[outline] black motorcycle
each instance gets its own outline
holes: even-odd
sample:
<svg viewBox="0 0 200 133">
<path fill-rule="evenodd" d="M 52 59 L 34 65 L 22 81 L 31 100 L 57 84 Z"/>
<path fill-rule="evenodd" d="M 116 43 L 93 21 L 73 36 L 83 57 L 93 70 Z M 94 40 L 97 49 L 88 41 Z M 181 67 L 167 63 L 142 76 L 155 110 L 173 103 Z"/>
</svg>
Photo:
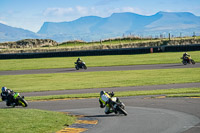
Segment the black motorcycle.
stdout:
<svg viewBox="0 0 200 133">
<path fill-rule="evenodd" d="M 184 57 L 186 58 L 181 57 L 183 65 L 184 64 L 185 65 L 189 64 L 193 64 L 194 66 L 195 62 L 189 55 L 188 57 Z"/>
<path fill-rule="evenodd" d="M 76 70 L 83 69 L 85 69 L 86 71 L 87 67 L 85 62 L 78 62 L 80 63 L 75 62 L 75 66 Z"/>
<path fill-rule="evenodd" d="M 12 106 L 13 107 L 18 106 L 27 107 L 28 106 L 28 102 L 24 99 L 24 96 L 20 96 L 20 94 L 16 92 L 13 94 L 13 103 L 15 103 L 7 106 Z"/>
</svg>

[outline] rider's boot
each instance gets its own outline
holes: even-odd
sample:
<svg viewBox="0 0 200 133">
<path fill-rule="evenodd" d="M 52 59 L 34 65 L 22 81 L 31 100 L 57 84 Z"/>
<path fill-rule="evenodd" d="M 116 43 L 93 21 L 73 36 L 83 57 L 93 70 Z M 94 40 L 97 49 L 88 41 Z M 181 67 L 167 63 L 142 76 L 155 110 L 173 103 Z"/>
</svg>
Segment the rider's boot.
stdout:
<svg viewBox="0 0 200 133">
<path fill-rule="evenodd" d="M 118 113 L 117 110 L 114 110 L 114 113 L 117 114 Z"/>
<path fill-rule="evenodd" d="M 17 104 L 13 103 L 11 105 L 12 107 L 16 107 L 14 106 Z"/>
</svg>

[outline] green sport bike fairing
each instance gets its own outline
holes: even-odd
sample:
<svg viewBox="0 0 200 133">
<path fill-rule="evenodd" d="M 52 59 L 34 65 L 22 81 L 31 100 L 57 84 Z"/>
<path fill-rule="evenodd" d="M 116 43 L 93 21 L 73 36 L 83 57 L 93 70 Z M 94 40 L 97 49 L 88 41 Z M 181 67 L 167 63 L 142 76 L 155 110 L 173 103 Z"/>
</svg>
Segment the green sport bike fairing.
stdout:
<svg viewBox="0 0 200 133">
<path fill-rule="evenodd" d="M 15 106 L 19 106 L 26 107 L 28 106 L 28 102 L 24 99 L 24 96 L 20 96 L 20 94 L 16 92 L 15 93 L 13 97 L 14 99 Z"/>
</svg>

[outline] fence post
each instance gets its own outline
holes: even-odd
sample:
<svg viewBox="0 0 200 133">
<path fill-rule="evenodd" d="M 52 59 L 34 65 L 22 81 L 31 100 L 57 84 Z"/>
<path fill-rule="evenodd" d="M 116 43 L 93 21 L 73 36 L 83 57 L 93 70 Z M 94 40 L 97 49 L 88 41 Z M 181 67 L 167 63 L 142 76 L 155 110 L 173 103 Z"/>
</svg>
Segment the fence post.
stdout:
<svg viewBox="0 0 200 133">
<path fill-rule="evenodd" d="M 194 40 L 196 36 L 194 31 L 193 34 Z"/>
<path fill-rule="evenodd" d="M 171 36 L 169 32 L 169 42 L 171 40 Z"/>
<path fill-rule="evenodd" d="M 100 45 L 102 45 L 102 40 L 100 38 Z"/>
<path fill-rule="evenodd" d="M 153 48 L 150 48 L 150 53 L 153 53 Z"/>
</svg>

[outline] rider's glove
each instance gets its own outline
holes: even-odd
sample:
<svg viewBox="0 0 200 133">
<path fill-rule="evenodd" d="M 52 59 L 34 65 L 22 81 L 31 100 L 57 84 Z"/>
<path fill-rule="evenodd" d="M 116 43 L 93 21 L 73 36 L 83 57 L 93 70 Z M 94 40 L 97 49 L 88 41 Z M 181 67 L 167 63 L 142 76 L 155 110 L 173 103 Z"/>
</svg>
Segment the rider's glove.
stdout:
<svg viewBox="0 0 200 133">
<path fill-rule="evenodd" d="M 100 101 L 100 108 L 104 108 L 105 107 L 103 103 Z"/>
</svg>

